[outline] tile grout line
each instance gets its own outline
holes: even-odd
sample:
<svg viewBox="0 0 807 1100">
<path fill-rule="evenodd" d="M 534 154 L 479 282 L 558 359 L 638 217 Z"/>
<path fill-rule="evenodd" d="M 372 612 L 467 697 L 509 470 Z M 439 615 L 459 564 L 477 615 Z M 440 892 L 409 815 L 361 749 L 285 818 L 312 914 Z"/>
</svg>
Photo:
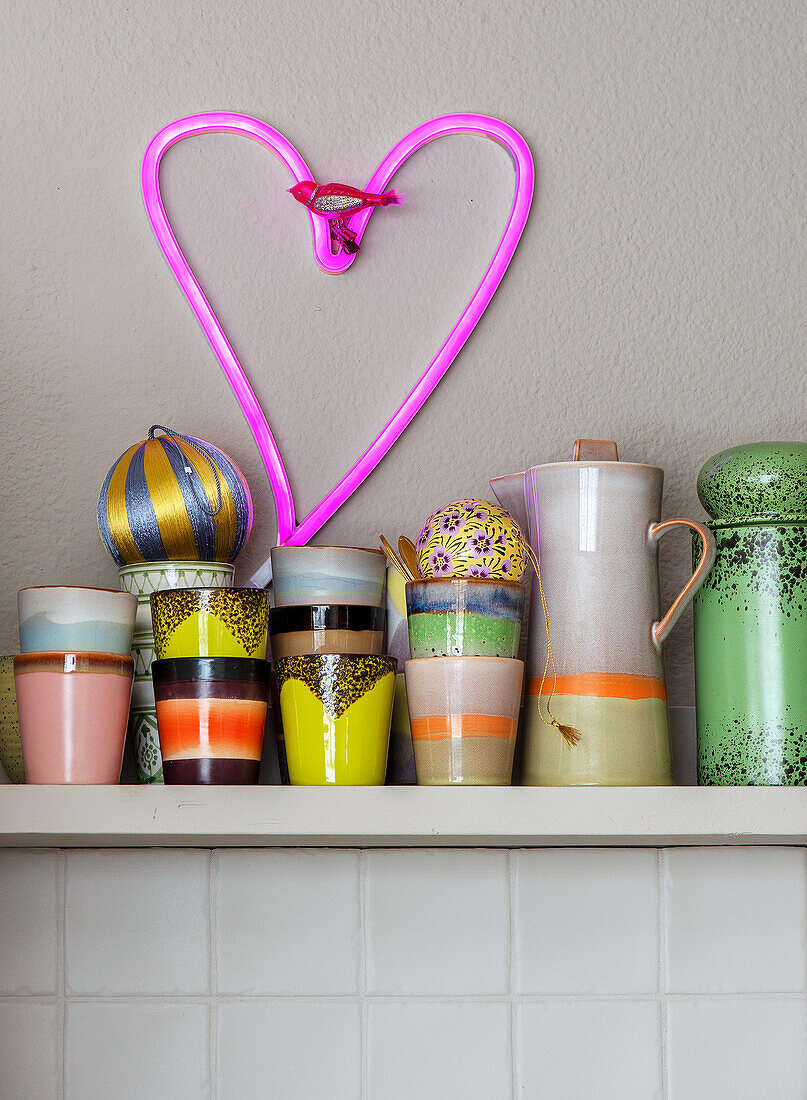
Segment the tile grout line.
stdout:
<svg viewBox="0 0 807 1100">
<path fill-rule="evenodd" d="M 677 994 L 640 993 L 520 994 L 515 996 L 477 993 L 461 994 L 368 994 L 365 998 L 367 1005 L 401 1003 L 516 1004 L 589 1003 L 612 1002 L 649 1003 L 756 1002 L 765 1001 L 807 1003 L 807 994 L 799 991 L 765 991 L 752 993 L 727 992 L 723 993 L 708 992 Z M 65 1004 L 160 1004 L 205 1005 L 213 1000 L 208 994 L 158 994 L 134 992 L 115 994 L 78 994 L 65 996 Z M 361 995 L 353 994 L 222 994 L 215 996 L 216 1004 L 351 1003 L 360 1003 Z M 58 994 L 5 994 L 0 996 L 0 1004 L 27 1003 L 41 1005 L 59 1003 Z"/>
<path fill-rule="evenodd" d="M 369 1011 L 367 999 L 367 967 L 366 906 L 366 851 L 362 849 L 359 852 L 359 912 L 360 922 L 359 999 L 361 1020 L 360 1031 L 360 1039 L 361 1097 L 365 1100 L 368 1096 L 368 1019 Z"/>
<path fill-rule="evenodd" d="M 67 1032 L 66 989 L 66 893 L 67 853 L 63 850 L 58 854 L 57 865 L 57 990 L 58 997 L 57 1006 L 57 1093 L 59 1100 L 63 1100 L 66 1095 L 66 1054 Z"/>
<path fill-rule="evenodd" d="M 657 853 L 658 900 L 658 925 L 659 937 L 658 960 L 658 982 L 660 1011 L 662 1076 L 662 1096 L 664 1100 L 669 1097 L 668 1030 L 666 953 L 667 945 L 666 907 L 666 856 L 663 848 L 658 848 Z"/>
<path fill-rule="evenodd" d="M 510 850 L 508 854 L 508 895 L 509 935 L 509 984 L 510 1018 L 511 1076 L 512 1095 L 515 1100 L 518 1092 L 518 1022 L 519 1012 L 516 999 L 516 943 L 515 912 L 517 867 L 515 851 Z"/>
<path fill-rule="evenodd" d="M 218 926 L 217 917 L 218 853 L 216 849 L 211 849 L 208 865 L 208 936 L 209 940 L 208 961 L 208 1015 L 210 1092 L 212 1100 L 216 1100 L 218 1093 L 217 1064 L 218 1034 L 218 1000 L 217 967 L 218 960 L 217 943 Z"/>
</svg>

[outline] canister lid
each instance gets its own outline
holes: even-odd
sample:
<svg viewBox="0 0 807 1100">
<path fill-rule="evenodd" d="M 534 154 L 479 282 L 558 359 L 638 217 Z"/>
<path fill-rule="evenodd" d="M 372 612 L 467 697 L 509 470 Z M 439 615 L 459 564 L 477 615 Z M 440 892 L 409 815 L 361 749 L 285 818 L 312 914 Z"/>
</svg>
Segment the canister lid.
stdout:
<svg viewBox="0 0 807 1100">
<path fill-rule="evenodd" d="M 807 443 L 793 442 L 765 442 L 738 446 L 721 451 L 706 462 L 698 475 L 697 490 L 702 505 L 714 520 L 767 520 L 803 518 L 807 515 Z"/>
</svg>

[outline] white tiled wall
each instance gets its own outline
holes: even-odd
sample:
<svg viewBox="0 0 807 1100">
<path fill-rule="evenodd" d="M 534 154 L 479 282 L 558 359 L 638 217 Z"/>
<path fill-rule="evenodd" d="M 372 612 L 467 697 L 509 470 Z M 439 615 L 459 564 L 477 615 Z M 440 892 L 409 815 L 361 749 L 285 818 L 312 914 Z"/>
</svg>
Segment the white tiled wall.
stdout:
<svg viewBox="0 0 807 1100">
<path fill-rule="evenodd" d="M 601 1100 L 664 1097 L 674 1100 L 787 1100 L 807 1097 L 807 851 L 796 847 L 651 850 L 293 850 L 0 852 L 0 1100 L 206 1098 L 496 1100 L 500 1097 Z"/>
</svg>

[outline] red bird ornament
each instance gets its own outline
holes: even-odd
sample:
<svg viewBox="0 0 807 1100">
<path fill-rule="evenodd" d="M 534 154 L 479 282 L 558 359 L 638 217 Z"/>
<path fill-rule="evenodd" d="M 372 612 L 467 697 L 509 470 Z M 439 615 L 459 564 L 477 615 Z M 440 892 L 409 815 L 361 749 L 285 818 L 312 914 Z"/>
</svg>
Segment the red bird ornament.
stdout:
<svg viewBox="0 0 807 1100">
<path fill-rule="evenodd" d="M 396 190 L 378 194 L 367 193 L 346 185 L 333 183 L 318 185 L 312 181 L 303 181 L 288 190 L 295 198 L 313 213 L 330 221 L 332 235 L 345 253 L 354 254 L 359 251 L 355 233 L 348 225 L 351 216 L 365 209 L 400 204 L 405 196 Z"/>
</svg>

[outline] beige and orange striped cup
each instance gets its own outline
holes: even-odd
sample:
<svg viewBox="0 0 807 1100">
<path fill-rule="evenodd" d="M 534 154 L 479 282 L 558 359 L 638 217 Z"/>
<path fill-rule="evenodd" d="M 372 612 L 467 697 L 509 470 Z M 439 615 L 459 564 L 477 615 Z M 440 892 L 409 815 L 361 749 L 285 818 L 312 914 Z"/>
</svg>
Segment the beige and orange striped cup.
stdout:
<svg viewBox="0 0 807 1100">
<path fill-rule="evenodd" d="M 524 663 L 518 659 L 476 656 L 449 656 L 415 659 L 407 662 L 405 668 L 407 694 L 418 785 L 509 785 L 511 781 L 522 686 Z"/>
</svg>

